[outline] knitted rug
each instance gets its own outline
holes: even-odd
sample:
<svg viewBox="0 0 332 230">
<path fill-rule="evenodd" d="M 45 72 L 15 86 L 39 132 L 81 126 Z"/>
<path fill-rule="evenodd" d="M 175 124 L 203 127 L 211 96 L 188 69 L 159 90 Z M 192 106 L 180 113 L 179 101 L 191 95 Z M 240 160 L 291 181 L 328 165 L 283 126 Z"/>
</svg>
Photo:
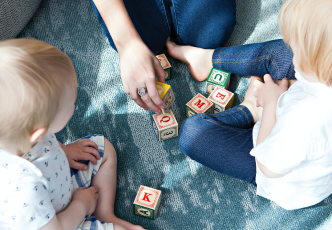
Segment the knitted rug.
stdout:
<svg viewBox="0 0 332 230">
<path fill-rule="evenodd" d="M 115 213 L 119 217 L 148 229 L 172 230 L 251 229 L 332 229 L 331 221 L 332 201 L 330 197 L 315 206 L 295 211 L 286 211 L 273 202 L 256 195 L 256 188 L 250 184 L 213 171 L 191 160 L 179 150 L 177 137 L 162 142 L 158 142 L 152 128 L 151 119 L 152 111 L 147 112 L 136 105 L 124 91 L 121 80 L 118 55 L 110 46 L 94 14 L 90 1 L 86 0 L 43 0 L 34 17 L 18 37 L 33 37 L 54 45 L 67 54 L 72 60 L 76 69 L 78 78 L 78 96 L 74 115 L 66 127 L 55 136 L 63 143 L 67 143 L 87 135 L 97 133 L 104 134 L 113 144 L 118 154 L 118 176 Z M 281 38 L 277 25 L 277 16 L 283 0 L 237 0 L 237 25 L 227 46 L 259 42 Z M 171 108 L 180 126 L 185 119 L 185 104 L 198 93 L 204 93 L 204 83 L 194 81 L 186 65 L 169 57 L 173 70 L 174 78 L 168 82 L 172 87 L 176 99 Z M 133 215 L 132 205 L 140 184 L 162 190 L 162 201 L 155 221 Z M 235 93 L 235 104 L 239 104 L 242 100 L 248 84 L 248 76 L 232 75 L 230 90 Z"/>
</svg>

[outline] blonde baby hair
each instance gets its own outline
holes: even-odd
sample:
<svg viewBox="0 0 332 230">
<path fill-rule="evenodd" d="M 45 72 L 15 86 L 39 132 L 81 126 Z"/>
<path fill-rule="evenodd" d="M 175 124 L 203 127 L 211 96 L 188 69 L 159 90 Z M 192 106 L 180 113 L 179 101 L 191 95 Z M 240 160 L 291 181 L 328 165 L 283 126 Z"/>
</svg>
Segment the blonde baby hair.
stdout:
<svg viewBox="0 0 332 230">
<path fill-rule="evenodd" d="M 285 42 L 291 45 L 294 54 L 296 58 L 296 62 L 300 71 L 305 74 L 310 75 L 314 74 L 320 82 L 328 86 L 332 85 L 332 0 L 284 0 L 278 19 L 278 24 Z"/>
<path fill-rule="evenodd" d="M 30 136 L 37 128 L 45 127 L 48 128 L 52 120 L 56 114 L 62 99 L 60 96 L 66 85 L 76 82 L 76 77 L 69 76 L 76 76 L 73 65 L 69 57 L 55 47 L 44 42 L 33 39 L 21 38 L 23 39 L 13 39 L 0 42 L 0 103 L 1 107 L 0 114 L 0 148 L 7 150 L 20 156 L 31 149 Z"/>
</svg>

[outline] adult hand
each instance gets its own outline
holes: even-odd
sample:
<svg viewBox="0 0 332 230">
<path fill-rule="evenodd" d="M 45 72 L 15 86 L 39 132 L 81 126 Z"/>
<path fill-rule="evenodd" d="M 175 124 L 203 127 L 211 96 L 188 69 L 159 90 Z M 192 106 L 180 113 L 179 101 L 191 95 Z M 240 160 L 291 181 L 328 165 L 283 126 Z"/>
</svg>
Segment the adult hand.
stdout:
<svg viewBox="0 0 332 230">
<path fill-rule="evenodd" d="M 165 73 L 159 62 L 157 58 L 141 40 L 133 39 L 126 44 L 127 45 L 122 47 L 122 49 L 118 49 L 120 60 L 121 76 L 123 83 L 125 91 L 138 105 L 146 110 L 151 109 L 157 114 L 161 114 L 161 109 L 158 107 L 165 108 L 165 104 L 160 97 L 157 88 L 156 84 L 155 75 L 158 77 L 158 81 L 165 82 Z M 143 88 L 145 87 L 147 88 L 147 92 L 144 96 L 140 97 L 138 94 L 138 88 Z"/>
<path fill-rule="evenodd" d="M 281 94 L 288 90 L 289 86 L 289 81 L 285 78 L 281 81 L 279 85 L 274 82 L 272 77 L 270 74 L 266 74 L 265 76 L 264 74 L 264 83 L 258 80 L 257 79 L 254 83 L 255 88 L 254 89 L 254 95 L 257 99 L 256 103 L 258 107 L 259 106 L 263 107 L 272 102 L 275 103 L 277 102 Z"/>
<path fill-rule="evenodd" d="M 81 202 L 84 206 L 86 211 L 86 215 L 88 215 L 94 212 L 96 208 L 98 199 L 98 192 L 99 188 L 95 186 L 90 186 L 92 187 L 86 188 L 80 187 L 76 189 L 74 193 L 72 198 L 72 202 Z"/>
<path fill-rule="evenodd" d="M 87 166 L 79 161 L 85 160 L 89 160 L 90 161 L 95 165 L 97 164 L 97 160 L 101 159 L 100 158 L 100 155 L 98 151 L 98 147 L 97 144 L 89 139 L 81 139 L 73 143 L 66 145 L 60 145 L 64 151 L 67 157 L 69 164 L 70 168 L 76 169 L 79 170 L 86 170 Z"/>
</svg>

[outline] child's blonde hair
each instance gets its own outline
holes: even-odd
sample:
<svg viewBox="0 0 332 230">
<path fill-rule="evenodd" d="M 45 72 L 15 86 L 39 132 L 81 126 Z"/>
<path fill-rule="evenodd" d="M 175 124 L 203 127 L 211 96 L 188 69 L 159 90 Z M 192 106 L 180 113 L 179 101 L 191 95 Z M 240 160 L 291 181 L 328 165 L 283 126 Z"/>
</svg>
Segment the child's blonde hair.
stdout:
<svg viewBox="0 0 332 230">
<path fill-rule="evenodd" d="M 76 83 L 75 71 L 72 63 L 69 57 L 55 47 L 40 41 L 32 39 L 13 39 L 0 42 L 0 144 L 0 148 L 8 150 L 15 154 L 20 155 L 27 152 L 31 149 L 30 136 L 37 128 L 46 127 L 47 129 L 58 110 L 62 98 L 60 97 L 66 85 Z"/>
<path fill-rule="evenodd" d="M 296 58 L 296 62 L 300 71 L 308 75 L 315 74 L 320 82 L 328 86 L 332 85 L 332 0 L 285 0 L 282 6 L 278 19 L 278 23 L 285 42 L 291 45 L 294 54 Z"/>
</svg>

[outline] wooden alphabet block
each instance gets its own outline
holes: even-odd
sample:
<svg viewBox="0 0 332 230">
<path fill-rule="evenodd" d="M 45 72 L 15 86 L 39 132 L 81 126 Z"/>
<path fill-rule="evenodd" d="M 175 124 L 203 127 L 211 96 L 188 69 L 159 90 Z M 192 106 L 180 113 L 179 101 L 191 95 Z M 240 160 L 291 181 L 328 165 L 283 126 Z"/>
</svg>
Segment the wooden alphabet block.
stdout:
<svg viewBox="0 0 332 230">
<path fill-rule="evenodd" d="M 171 86 L 167 84 L 157 81 L 156 80 L 157 89 L 161 98 L 165 103 L 166 105 L 165 110 L 168 110 L 174 101 L 175 99 Z"/>
<path fill-rule="evenodd" d="M 230 73 L 225 71 L 214 68 L 212 68 L 210 73 L 206 81 L 206 87 L 205 92 L 206 94 L 210 94 L 214 89 L 217 86 L 219 86 L 223 88 L 228 87 L 229 83 L 230 75 Z"/>
<path fill-rule="evenodd" d="M 158 141 L 162 141 L 168 139 L 178 136 L 178 124 L 171 110 L 169 110 L 164 113 L 160 115 L 156 114 L 152 115 L 152 122 L 153 128 L 157 137 Z"/>
<path fill-rule="evenodd" d="M 214 113 L 222 112 L 223 111 L 227 109 L 232 107 L 234 100 L 234 93 L 231 92 L 225 89 L 218 86 L 217 85 L 208 98 L 210 101 L 214 103 Z"/>
<path fill-rule="evenodd" d="M 155 220 L 157 211 L 161 200 L 161 191 L 153 188 L 148 187 L 141 185 L 135 199 L 133 204 L 134 214 L 140 216 Z"/>
<path fill-rule="evenodd" d="M 213 113 L 214 106 L 215 105 L 201 94 L 199 92 L 195 97 L 190 100 L 186 105 L 186 116 L 189 117 L 196 114 L 201 113 L 205 113 L 209 114 Z"/>
<path fill-rule="evenodd" d="M 165 80 L 169 80 L 172 79 L 172 67 L 167 58 L 165 55 L 166 54 L 161 54 L 156 56 L 158 59 L 161 65 L 165 72 L 166 76 L 165 75 Z"/>
</svg>

